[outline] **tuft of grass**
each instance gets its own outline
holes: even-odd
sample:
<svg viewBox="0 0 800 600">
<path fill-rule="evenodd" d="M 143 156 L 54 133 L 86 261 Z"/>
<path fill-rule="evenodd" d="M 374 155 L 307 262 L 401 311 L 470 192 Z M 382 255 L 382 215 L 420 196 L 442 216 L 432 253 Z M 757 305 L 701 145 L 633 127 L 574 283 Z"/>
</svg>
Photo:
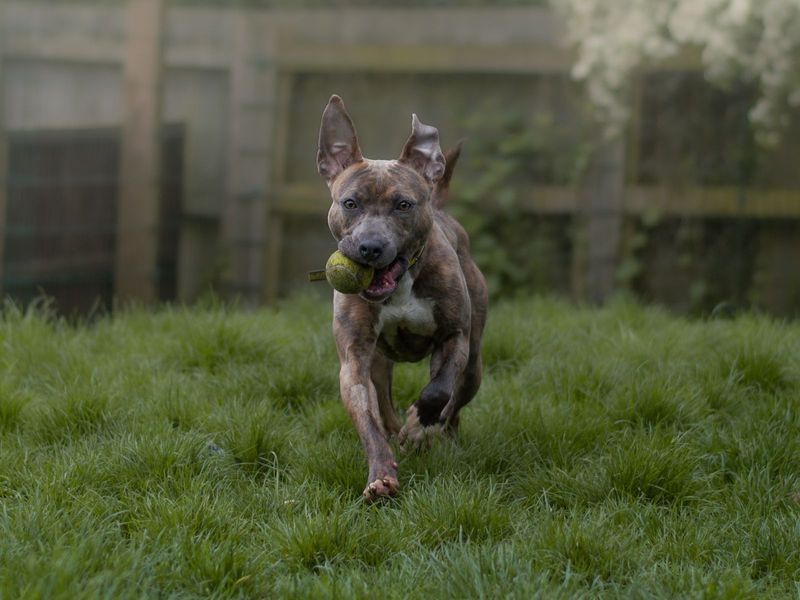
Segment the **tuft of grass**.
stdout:
<svg viewBox="0 0 800 600">
<path fill-rule="evenodd" d="M 678 438 L 669 439 L 656 435 L 649 438 L 638 436 L 628 442 L 622 441 L 614 447 L 607 461 L 606 476 L 610 490 L 615 493 L 650 502 L 671 504 L 684 501 L 697 493 L 700 485 L 695 476 L 698 470 L 698 458 L 692 455 L 692 449 Z"/>
<path fill-rule="evenodd" d="M 416 532 L 420 543 L 425 546 L 434 548 L 450 542 L 469 542 L 480 544 L 502 539 L 511 532 L 511 517 L 508 511 L 503 509 L 504 504 L 500 490 L 493 482 L 460 477 L 447 480 L 430 481 L 428 485 L 417 484 L 413 490 L 404 501 L 404 508 L 414 515 Z"/>
<path fill-rule="evenodd" d="M 745 348 L 735 355 L 732 359 L 728 359 L 724 364 L 728 371 L 730 377 L 740 385 L 761 392 L 771 393 L 787 387 L 788 380 L 784 365 L 778 356 L 774 352 L 753 350 L 752 348 Z"/>
<path fill-rule="evenodd" d="M 14 431 L 21 425 L 23 410 L 30 400 L 24 392 L 6 382 L 0 382 L 0 431 Z"/>
<path fill-rule="evenodd" d="M 689 320 L 621 298 L 602 308 L 577 307 L 549 298 L 510 301 L 492 307 L 484 344 L 485 380 L 475 401 L 464 410 L 457 440 L 441 439 L 425 452 L 398 455 L 401 490 L 398 498 L 369 507 L 360 501 L 368 470 L 359 440 L 338 396 L 338 364 L 330 330 L 330 307 L 301 296 L 275 309 L 247 312 L 215 302 L 192 308 L 165 307 L 156 311 L 130 310 L 85 324 L 62 321 L 41 303 L 28 309 L 5 305 L 0 325 L 0 597 L 215 598 L 400 597 L 617 598 L 774 598 L 796 596 L 800 567 L 800 325 L 745 313 L 727 321 Z M 413 402 L 428 379 L 427 364 L 396 366 L 394 396 L 401 409 Z"/>
</svg>

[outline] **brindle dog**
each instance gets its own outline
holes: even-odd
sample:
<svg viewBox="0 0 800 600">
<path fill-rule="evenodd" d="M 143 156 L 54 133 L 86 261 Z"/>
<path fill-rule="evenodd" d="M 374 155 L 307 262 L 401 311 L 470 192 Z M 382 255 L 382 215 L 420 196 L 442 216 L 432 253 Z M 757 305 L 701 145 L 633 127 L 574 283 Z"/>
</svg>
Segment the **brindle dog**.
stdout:
<svg viewBox="0 0 800 600">
<path fill-rule="evenodd" d="M 360 437 L 370 465 L 364 496 L 367 502 L 396 494 L 398 489 L 397 466 L 388 439 L 396 435 L 403 449 L 421 447 L 442 431 L 456 433 L 460 409 L 475 396 L 481 381 L 480 343 L 487 312 L 487 292 L 484 278 L 470 256 L 468 235 L 459 223 L 441 210 L 459 150 L 450 151 L 447 162 L 440 149 L 438 130 L 412 117 L 412 132 L 398 160 L 366 160 L 360 151 L 355 128 L 340 97 L 333 95 L 323 112 L 319 139 L 318 170 L 327 183 L 333 200 L 327 219 L 340 251 L 355 261 L 372 266 L 376 273 L 369 287 L 357 296 L 335 292 L 333 329 L 340 362 L 340 394 Z M 414 362 L 430 355 L 431 379 L 407 413 L 402 427 L 391 398 L 393 362 Z"/>
</svg>

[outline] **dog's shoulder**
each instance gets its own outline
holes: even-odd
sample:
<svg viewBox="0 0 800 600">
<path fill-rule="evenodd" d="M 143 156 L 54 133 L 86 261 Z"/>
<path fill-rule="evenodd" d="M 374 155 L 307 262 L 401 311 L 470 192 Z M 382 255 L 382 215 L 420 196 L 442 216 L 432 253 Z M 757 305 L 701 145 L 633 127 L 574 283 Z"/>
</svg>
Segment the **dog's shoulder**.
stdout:
<svg viewBox="0 0 800 600">
<path fill-rule="evenodd" d="M 435 215 L 435 220 L 441 229 L 444 236 L 448 243 L 456 252 L 460 256 L 469 252 L 470 248 L 470 242 L 468 234 L 462 225 L 452 216 L 442 210 L 436 210 Z"/>
</svg>

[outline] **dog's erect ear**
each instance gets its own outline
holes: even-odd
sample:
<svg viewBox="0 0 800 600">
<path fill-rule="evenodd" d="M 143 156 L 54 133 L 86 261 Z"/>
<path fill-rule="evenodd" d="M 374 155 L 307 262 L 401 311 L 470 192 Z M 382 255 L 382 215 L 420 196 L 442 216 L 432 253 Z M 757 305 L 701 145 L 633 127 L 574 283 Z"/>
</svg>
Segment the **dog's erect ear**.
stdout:
<svg viewBox="0 0 800 600">
<path fill-rule="evenodd" d="M 329 184 L 344 170 L 350 165 L 363 160 L 362 154 L 358 142 L 355 128 L 341 98 L 337 95 L 332 95 L 323 113 L 321 123 L 317 159 L 318 171 Z"/>
<path fill-rule="evenodd" d="M 412 114 L 412 132 L 400 156 L 399 161 L 409 165 L 431 183 L 435 183 L 443 176 L 445 169 L 445 160 L 440 147 L 438 130 L 434 127 L 421 123 L 416 114 Z"/>
</svg>

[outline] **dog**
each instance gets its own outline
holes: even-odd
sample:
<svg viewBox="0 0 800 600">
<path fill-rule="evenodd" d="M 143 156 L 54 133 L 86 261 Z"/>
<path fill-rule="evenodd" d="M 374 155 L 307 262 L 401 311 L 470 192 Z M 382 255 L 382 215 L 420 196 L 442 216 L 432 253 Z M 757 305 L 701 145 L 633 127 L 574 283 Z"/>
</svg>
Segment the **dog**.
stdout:
<svg viewBox="0 0 800 600">
<path fill-rule="evenodd" d="M 412 115 L 412 132 L 397 160 L 371 160 L 363 157 L 355 128 L 341 98 L 333 94 L 322 114 L 317 157 L 318 171 L 328 185 L 332 200 L 327 222 L 341 252 L 358 263 L 373 267 L 376 272 L 368 288 L 359 294 L 333 293 L 333 331 L 340 364 L 340 396 L 357 430 L 368 460 L 369 472 L 363 495 L 367 503 L 397 494 L 399 487 L 396 462 L 389 441 L 395 435 L 403 450 L 421 448 L 442 433 L 456 434 L 460 410 L 478 393 L 482 371 L 480 345 L 487 314 L 488 296 L 484 277 L 470 256 L 468 235 L 460 224 L 442 210 L 460 146 L 444 156 L 440 147 L 438 130 Z M 392 400 L 392 371 L 394 362 L 417 362 L 430 355 L 430 381 L 407 412 L 402 426 Z"/>
</svg>

